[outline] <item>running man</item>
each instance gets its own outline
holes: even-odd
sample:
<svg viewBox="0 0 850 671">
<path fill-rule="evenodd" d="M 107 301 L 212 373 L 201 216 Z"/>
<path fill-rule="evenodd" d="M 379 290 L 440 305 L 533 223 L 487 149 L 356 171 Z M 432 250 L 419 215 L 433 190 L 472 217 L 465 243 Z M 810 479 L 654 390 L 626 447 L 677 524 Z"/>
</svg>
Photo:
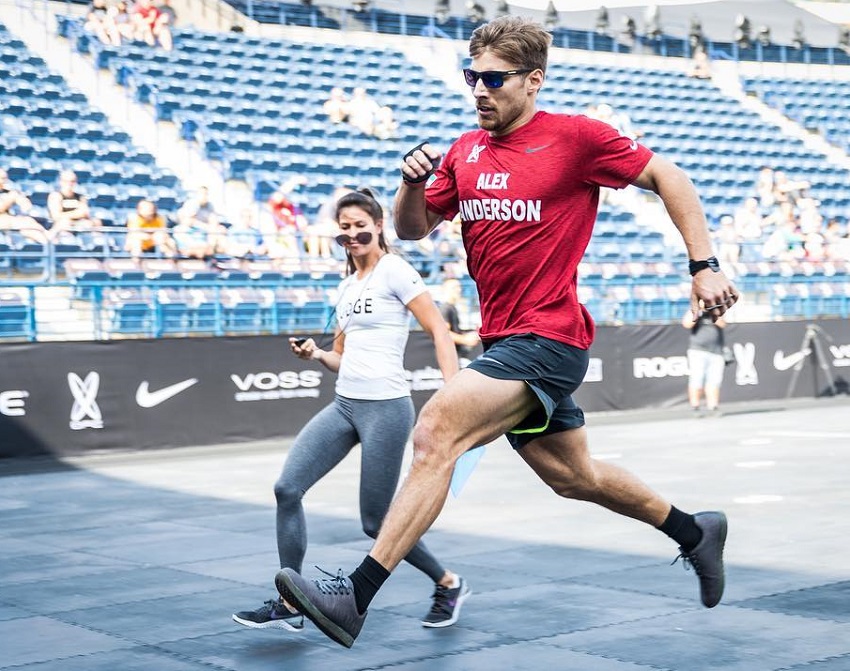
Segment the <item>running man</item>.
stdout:
<svg viewBox="0 0 850 671">
<path fill-rule="evenodd" d="M 683 238 L 691 260 L 692 308 L 719 318 L 737 301 L 737 291 L 716 264 L 701 203 L 693 185 L 681 169 L 603 123 L 583 117 L 537 111 L 536 100 L 544 81 L 551 35 L 532 20 L 507 16 L 476 28 L 470 40 L 471 67 L 463 72 L 475 100 L 479 129 L 462 135 L 443 157 L 426 143 L 406 154 L 401 168 L 403 180 L 395 200 L 395 223 L 400 239 L 423 239 L 441 222 L 460 212 L 469 267 L 480 294 L 484 354 L 454 376 L 424 407 L 414 429 L 414 461 L 368 556 L 348 577 L 309 580 L 286 568 L 275 578 L 279 592 L 334 640 L 350 648 L 363 625 L 369 603 L 403 557 L 437 518 L 444 505 L 455 459 L 474 446 L 485 444 L 505 433 L 518 454 L 558 496 L 595 503 L 658 528 L 678 543 L 680 555 L 699 576 L 702 603 L 710 609 L 720 602 L 724 587 L 723 554 L 727 522 L 723 512 L 682 513 L 620 466 L 590 458 L 583 414 L 571 398 L 585 375 L 595 325 L 577 297 L 577 268 L 592 234 L 600 187 L 623 188 L 630 184 L 658 193 Z"/>
</svg>

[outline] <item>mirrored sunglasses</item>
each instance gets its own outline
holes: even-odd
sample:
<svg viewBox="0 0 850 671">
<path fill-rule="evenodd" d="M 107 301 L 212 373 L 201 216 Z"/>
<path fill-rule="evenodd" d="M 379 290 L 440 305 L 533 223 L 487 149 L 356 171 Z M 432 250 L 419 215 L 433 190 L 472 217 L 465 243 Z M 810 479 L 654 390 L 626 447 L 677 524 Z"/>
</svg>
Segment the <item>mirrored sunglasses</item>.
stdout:
<svg viewBox="0 0 850 671">
<path fill-rule="evenodd" d="M 463 73 L 467 85 L 474 89 L 480 78 L 486 88 L 502 88 L 505 78 L 510 76 L 530 73 L 534 69 L 518 69 L 506 71 L 487 71 L 479 72 L 468 68 L 464 68 Z"/>
</svg>

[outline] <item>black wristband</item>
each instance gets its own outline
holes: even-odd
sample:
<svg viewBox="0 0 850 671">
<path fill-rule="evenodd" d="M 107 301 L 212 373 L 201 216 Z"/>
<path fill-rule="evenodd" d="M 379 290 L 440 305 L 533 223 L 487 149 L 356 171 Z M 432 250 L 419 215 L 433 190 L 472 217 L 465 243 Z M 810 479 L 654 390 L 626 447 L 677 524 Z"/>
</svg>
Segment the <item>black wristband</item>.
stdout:
<svg viewBox="0 0 850 671">
<path fill-rule="evenodd" d="M 434 172 L 439 167 L 440 161 L 439 159 L 435 161 L 431 160 L 433 168 L 424 175 L 414 178 L 409 178 L 402 170 L 402 177 L 404 181 L 410 184 L 418 184 L 427 181 Z M 403 162 L 406 162 L 407 158 L 413 155 L 416 151 L 421 150 L 424 145 L 429 143 L 426 141 L 421 143 L 406 153 L 403 158 Z"/>
<path fill-rule="evenodd" d="M 720 270 L 719 262 L 717 258 L 712 256 L 704 260 L 689 260 L 689 272 L 692 277 L 697 273 L 705 269 L 710 269 L 714 272 L 719 272 Z"/>
</svg>

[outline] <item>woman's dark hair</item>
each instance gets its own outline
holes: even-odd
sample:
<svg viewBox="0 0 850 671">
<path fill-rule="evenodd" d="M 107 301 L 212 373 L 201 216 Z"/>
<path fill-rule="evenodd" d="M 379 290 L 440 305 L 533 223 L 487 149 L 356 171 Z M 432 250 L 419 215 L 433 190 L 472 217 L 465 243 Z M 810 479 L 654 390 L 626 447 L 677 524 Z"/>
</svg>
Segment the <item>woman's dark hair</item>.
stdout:
<svg viewBox="0 0 850 671">
<path fill-rule="evenodd" d="M 346 194 L 339 199 L 336 204 L 334 220 L 338 222 L 341 211 L 347 207 L 357 207 L 365 212 L 376 222 L 384 222 L 383 209 L 370 189 L 364 187 Z M 378 236 L 379 247 L 385 252 L 390 252 L 382 229 Z M 348 274 L 352 274 L 357 271 L 350 254 L 346 249 L 347 265 L 347 270 Z"/>
</svg>

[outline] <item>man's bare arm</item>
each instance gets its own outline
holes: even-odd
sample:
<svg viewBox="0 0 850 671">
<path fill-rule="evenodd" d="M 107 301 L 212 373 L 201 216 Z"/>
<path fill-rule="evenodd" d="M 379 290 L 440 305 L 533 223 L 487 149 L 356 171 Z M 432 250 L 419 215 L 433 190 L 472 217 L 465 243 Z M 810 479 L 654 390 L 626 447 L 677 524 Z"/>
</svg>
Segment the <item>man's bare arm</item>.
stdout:
<svg viewBox="0 0 850 671">
<path fill-rule="evenodd" d="M 414 240 L 426 237 L 442 220 L 442 216 L 428 210 L 425 201 L 425 191 L 426 179 L 436 168 L 441 158 L 441 154 L 426 143 L 405 155 L 401 168 L 403 180 L 395 198 L 393 211 L 395 229 L 399 238 L 405 240 Z"/>
<path fill-rule="evenodd" d="M 660 196 L 670 217 L 682 236 L 690 259 L 703 260 L 713 256 L 712 246 L 704 213 L 696 188 L 684 172 L 673 163 L 656 155 L 652 157 L 642 172 L 633 182 L 636 186 L 653 191 Z M 723 315 L 738 299 L 738 291 L 723 273 L 706 269 L 698 272 L 693 276 L 692 285 L 691 308 L 695 317 L 704 308 L 716 319 Z"/>
<path fill-rule="evenodd" d="M 424 185 L 410 185 L 404 182 L 398 190 L 394 203 L 394 224 L 396 232 L 399 238 L 405 240 L 416 240 L 426 237 L 441 221 L 442 217 L 436 213 L 429 211 L 426 206 L 424 194 Z"/>
</svg>

